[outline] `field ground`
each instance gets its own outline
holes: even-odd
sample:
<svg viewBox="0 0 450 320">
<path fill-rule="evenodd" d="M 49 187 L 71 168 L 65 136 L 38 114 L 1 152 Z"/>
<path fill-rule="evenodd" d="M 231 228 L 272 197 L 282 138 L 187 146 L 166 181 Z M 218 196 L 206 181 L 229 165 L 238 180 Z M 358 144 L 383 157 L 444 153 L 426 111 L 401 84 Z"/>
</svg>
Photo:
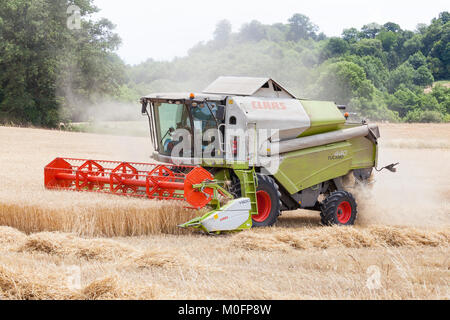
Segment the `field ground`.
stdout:
<svg viewBox="0 0 450 320">
<path fill-rule="evenodd" d="M 99 134 L 104 134 L 118 136 L 144 137 L 149 136 L 149 126 L 148 121 L 144 120 L 145 121 L 118 121 L 114 122 L 110 121 L 86 122 L 78 123 L 72 123 L 70 126 L 73 131 L 79 132 Z"/>
<path fill-rule="evenodd" d="M 438 81 L 434 82 L 432 86 L 427 87 L 424 91 L 426 93 L 430 93 L 432 92 L 434 87 L 438 85 L 440 85 L 446 88 L 450 88 L 450 80 L 440 80 L 442 81 Z"/>
<path fill-rule="evenodd" d="M 440 80 L 442 81 L 437 81 L 433 84 L 436 85 L 442 85 L 448 87 L 450 87 L 450 80 Z"/>
<path fill-rule="evenodd" d="M 176 223 L 188 219 L 195 213 L 184 210 L 179 204 L 120 198 L 109 196 L 46 191 L 43 187 L 43 167 L 57 156 L 130 161 L 149 161 L 151 147 L 147 138 L 104 135 L 0 127 L 0 269 L 0 298 L 13 299 L 309 299 L 450 299 L 450 260 L 450 125 L 407 125 L 381 124 L 380 165 L 401 162 L 397 175 L 387 172 L 376 173 L 376 184 L 367 190 L 354 190 L 360 206 L 357 226 L 353 228 L 325 228 L 319 226 L 318 214 L 304 211 L 284 213 L 275 228 L 254 230 L 238 234 L 214 237 L 183 232 L 175 228 Z"/>
</svg>

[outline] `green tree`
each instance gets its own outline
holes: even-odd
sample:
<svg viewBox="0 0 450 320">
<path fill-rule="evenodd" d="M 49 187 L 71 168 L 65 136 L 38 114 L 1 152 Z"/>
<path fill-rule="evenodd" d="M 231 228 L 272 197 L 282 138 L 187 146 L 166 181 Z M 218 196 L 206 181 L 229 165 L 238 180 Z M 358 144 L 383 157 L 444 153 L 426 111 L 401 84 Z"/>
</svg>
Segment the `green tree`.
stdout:
<svg viewBox="0 0 450 320">
<path fill-rule="evenodd" d="M 342 38 L 346 41 L 350 43 L 354 43 L 360 40 L 360 32 L 355 28 L 350 28 L 348 29 L 344 29 L 343 33 L 342 34 Z"/>
<path fill-rule="evenodd" d="M 403 43 L 403 56 L 407 58 L 412 55 L 420 51 L 423 47 L 422 36 L 418 34 L 416 34 L 411 38 L 407 40 Z"/>
<path fill-rule="evenodd" d="M 444 120 L 442 114 L 436 111 L 428 111 L 430 110 L 422 111 L 418 109 L 417 109 L 408 113 L 406 117 L 405 118 L 406 122 L 413 123 L 440 123 Z"/>
<path fill-rule="evenodd" d="M 240 32 L 240 35 L 243 41 L 255 41 L 257 42 L 262 40 L 266 38 L 266 30 L 263 24 L 258 21 L 254 20 L 252 22 L 243 25 Z"/>
<path fill-rule="evenodd" d="M 386 30 L 394 33 L 398 33 L 402 31 L 401 26 L 397 24 L 392 22 L 388 22 L 383 25 L 384 29 L 386 29 Z"/>
<path fill-rule="evenodd" d="M 439 20 L 441 20 L 443 24 L 445 24 L 449 22 L 450 22 L 450 13 L 446 11 L 445 12 L 441 12 L 439 15 Z"/>
<path fill-rule="evenodd" d="M 413 80 L 414 84 L 420 86 L 430 86 L 434 83 L 434 78 L 430 70 L 425 66 L 420 66 L 415 72 Z"/>
<path fill-rule="evenodd" d="M 397 40 L 398 38 L 396 34 L 392 31 L 381 31 L 376 37 L 377 39 L 381 41 L 382 45 L 384 51 L 388 52 L 392 50 L 397 44 Z"/>
<path fill-rule="evenodd" d="M 397 112 L 401 118 L 404 118 L 409 112 L 413 111 L 418 108 L 419 99 L 415 93 L 411 90 L 402 86 L 400 89 L 396 91 L 393 95 L 388 95 L 386 98 L 389 108 L 390 109 Z"/>
<path fill-rule="evenodd" d="M 104 93 L 113 93 L 119 86 L 122 62 L 111 54 L 120 42 L 117 36 L 111 31 L 113 26 L 106 18 L 97 22 L 82 19 L 81 30 L 70 30 L 67 26 L 67 8 L 73 4 L 79 6 L 82 17 L 86 17 L 98 11 L 91 0 L 70 1 L 66 0 L 5 0 L 0 3 L 1 30 L 0 49 L 0 121 L 9 121 L 40 126 L 56 126 L 60 120 L 61 108 L 70 98 L 69 93 L 74 97 L 78 92 L 85 96 L 91 94 L 94 89 Z M 70 92 L 65 90 L 70 82 Z"/>
<path fill-rule="evenodd" d="M 421 110 L 435 111 L 438 112 L 443 113 L 444 111 L 441 106 L 433 95 L 427 94 L 421 94 L 419 98 L 419 99 L 418 103 Z"/>
<path fill-rule="evenodd" d="M 232 31 L 232 27 L 231 23 L 227 20 L 222 20 L 217 23 L 216 28 L 214 32 L 214 40 L 220 44 L 222 46 L 226 45 L 230 39 Z"/>
<path fill-rule="evenodd" d="M 371 24 L 364 25 L 361 29 L 361 34 L 363 38 L 370 39 L 375 39 L 379 32 L 383 30 L 383 26 L 382 26 L 377 23 L 369 23 Z"/>
<path fill-rule="evenodd" d="M 439 28 L 439 26 L 437 27 L 438 31 L 434 30 L 435 26 L 432 26 L 433 30 L 437 32 L 437 34 L 434 33 L 425 39 L 433 38 L 433 43 L 429 45 L 430 49 L 429 53 L 429 57 L 439 59 L 440 64 L 435 65 L 435 70 L 434 74 L 437 79 L 445 79 L 450 78 L 450 22 L 448 22 Z"/>
<path fill-rule="evenodd" d="M 316 37 L 316 32 L 318 31 L 318 27 L 313 23 L 312 23 L 308 17 L 302 14 L 295 14 L 288 20 L 290 28 L 288 36 L 288 40 L 298 41 L 301 39 L 307 39 Z"/>
<path fill-rule="evenodd" d="M 354 63 L 345 61 L 333 63 L 326 67 L 319 80 L 320 96 L 323 98 L 332 100 L 336 102 L 345 104 L 349 102 L 351 98 L 358 95 L 358 90 L 363 87 L 365 91 L 364 93 L 370 95 L 372 90 L 367 87 L 371 86 L 367 82 L 365 73 L 363 68 Z"/>
<path fill-rule="evenodd" d="M 408 63 L 404 63 L 396 69 L 391 72 L 387 84 L 388 92 L 393 93 L 402 85 L 408 88 L 414 88 L 414 81 L 415 71 L 413 67 Z"/>
<path fill-rule="evenodd" d="M 358 97 L 352 98 L 348 105 L 349 110 L 356 112 L 365 118 L 371 121 L 382 120 L 386 120 L 394 122 L 398 122 L 400 120 L 397 113 L 389 109 L 386 103 L 383 98 L 383 95 L 379 92 L 375 92 L 374 99 L 369 99 Z"/>
<path fill-rule="evenodd" d="M 426 66 L 427 64 L 427 60 L 423 53 L 420 51 L 409 57 L 407 61 L 411 65 L 416 69 L 420 68 L 418 67 Z"/>
<path fill-rule="evenodd" d="M 354 53 L 361 56 L 372 56 L 380 58 L 384 58 L 381 41 L 377 39 L 364 39 L 352 45 L 353 51 Z"/>
<path fill-rule="evenodd" d="M 289 28 L 287 25 L 281 23 L 277 23 L 270 26 L 268 27 L 266 31 L 268 40 L 272 41 L 277 42 L 277 43 L 286 41 L 286 38 Z"/>
<path fill-rule="evenodd" d="M 349 50 L 349 45 L 344 39 L 334 37 L 329 39 L 328 40 L 322 52 L 322 56 L 324 60 L 326 60 L 333 57 L 345 55 Z"/>
<path fill-rule="evenodd" d="M 436 99 L 441 106 L 441 109 L 445 114 L 450 115 L 450 88 L 447 88 L 439 84 L 433 88 L 432 94 Z"/>
<path fill-rule="evenodd" d="M 375 57 L 371 56 L 361 56 L 352 55 L 344 58 L 346 60 L 354 63 L 362 67 L 366 74 L 368 80 L 372 81 L 372 82 L 376 88 L 383 90 L 385 89 L 387 80 L 389 76 L 389 71 L 383 63 L 380 58 Z"/>
<path fill-rule="evenodd" d="M 440 63 L 434 61 L 431 68 L 436 79 L 444 79 L 450 76 L 450 71 L 448 66 L 450 63 L 450 46 L 447 45 L 450 41 L 450 22 L 447 21 L 448 12 L 442 12 L 438 19 L 434 19 L 429 27 L 424 31 L 423 38 L 423 52 L 430 60 L 434 59 L 438 59 Z"/>
</svg>

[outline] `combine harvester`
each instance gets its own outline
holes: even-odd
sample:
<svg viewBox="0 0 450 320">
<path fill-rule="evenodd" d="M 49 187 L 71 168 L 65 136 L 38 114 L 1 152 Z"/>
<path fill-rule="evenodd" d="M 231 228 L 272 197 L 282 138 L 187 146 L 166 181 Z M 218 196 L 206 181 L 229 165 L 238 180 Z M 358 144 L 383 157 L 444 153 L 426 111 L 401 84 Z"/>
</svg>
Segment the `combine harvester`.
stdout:
<svg viewBox="0 0 450 320">
<path fill-rule="evenodd" d="M 283 210 L 309 209 L 320 211 L 323 225 L 354 225 L 357 215 L 357 205 L 353 195 L 344 189 L 343 178 L 352 174 L 358 183 L 367 183 L 377 165 L 379 130 L 377 126 L 365 123 L 349 123 L 347 114 L 343 115 L 342 108 L 332 102 L 314 101 L 298 99 L 271 78 L 258 78 L 220 77 L 200 94 L 155 94 L 141 98 L 142 114 L 148 116 L 156 164 L 115 162 L 57 158 L 45 168 L 45 187 L 51 189 L 95 192 L 162 200 L 179 200 L 187 202 L 193 209 L 200 209 L 209 205 L 215 207 L 212 212 L 179 226 L 184 228 L 193 227 L 211 233 L 245 230 L 254 227 L 273 226 Z M 396 163 L 383 168 L 395 172 Z"/>
</svg>

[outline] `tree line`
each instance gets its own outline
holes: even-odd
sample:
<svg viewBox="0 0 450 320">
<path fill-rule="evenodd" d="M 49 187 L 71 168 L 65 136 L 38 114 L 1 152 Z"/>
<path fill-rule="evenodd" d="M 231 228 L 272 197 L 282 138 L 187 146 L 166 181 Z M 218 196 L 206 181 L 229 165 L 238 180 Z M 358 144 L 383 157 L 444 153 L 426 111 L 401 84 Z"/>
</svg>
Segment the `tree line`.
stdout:
<svg viewBox="0 0 450 320">
<path fill-rule="evenodd" d="M 163 91 L 169 88 L 173 90 L 196 90 L 201 89 L 220 75 L 225 75 L 273 77 L 302 98 L 331 100 L 346 105 L 353 111 L 372 120 L 380 120 L 414 122 L 450 122 L 450 90 L 446 81 L 450 79 L 450 14 L 442 11 L 429 25 L 419 24 L 415 31 L 404 30 L 395 22 L 388 22 L 383 25 L 371 23 L 360 28 L 345 29 L 340 37 L 328 37 L 305 15 L 295 14 L 285 23 L 265 25 L 255 20 L 243 25 L 239 31 L 234 33 L 228 20 L 221 21 L 217 24 L 213 40 L 200 43 L 190 49 L 188 56 L 168 62 L 149 60 L 130 69 L 131 86 L 139 92 Z M 425 89 L 437 84 L 433 89 Z"/>
<path fill-rule="evenodd" d="M 48 127 L 55 127 L 62 121 L 77 119 L 83 112 L 83 105 L 101 99 L 106 95 L 114 96 L 120 86 L 126 84 L 126 66 L 115 53 L 122 40 L 113 31 L 114 25 L 106 19 L 94 20 L 90 16 L 100 10 L 93 5 L 93 0 L 72 1 L 68 0 L 1 0 L 0 5 L 0 122 Z M 72 14 L 81 19 L 79 29 L 74 30 L 68 27 L 68 8 L 74 5 L 78 8 Z"/>
<path fill-rule="evenodd" d="M 450 13 L 442 12 L 427 25 L 421 23 L 415 31 L 403 30 L 397 23 L 389 22 L 382 25 L 371 23 L 360 28 L 345 29 L 340 37 L 328 37 L 305 15 L 295 14 L 285 23 L 266 25 L 255 20 L 243 25 L 238 32 L 232 32 L 230 21 L 224 20 L 217 24 L 212 40 L 199 43 L 190 49 L 186 56 L 168 61 L 155 61 L 151 59 L 136 66 L 128 66 L 115 54 L 122 41 L 115 32 L 113 23 L 106 19 L 95 20 L 91 16 L 100 10 L 90 0 L 3 0 L 0 4 L 0 123 L 55 127 L 61 122 L 86 121 L 86 106 L 112 101 L 130 102 L 134 108 L 140 96 L 156 91 L 199 91 L 216 78 L 223 75 L 274 77 L 301 98 L 332 100 L 339 104 L 346 104 L 353 111 L 372 120 L 420 122 L 450 122 L 450 89 L 445 86 L 450 76 Z M 74 30 L 68 26 L 68 8 L 74 5 L 79 9 L 75 13 L 80 25 Z"/>
</svg>

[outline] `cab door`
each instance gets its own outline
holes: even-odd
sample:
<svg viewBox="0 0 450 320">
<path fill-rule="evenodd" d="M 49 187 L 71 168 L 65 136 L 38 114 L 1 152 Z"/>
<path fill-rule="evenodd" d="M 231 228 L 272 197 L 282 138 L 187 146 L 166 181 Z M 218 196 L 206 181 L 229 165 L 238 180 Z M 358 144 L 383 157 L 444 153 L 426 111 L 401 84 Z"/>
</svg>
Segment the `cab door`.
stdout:
<svg viewBox="0 0 450 320">
<path fill-rule="evenodd" d="M 205 162 L 213 164 L 220 164 L 224 159 L 224 154 L 222 150 L 223 135 L 220 129 L 221 121 L 217 118 L 219 115 L 221 106 L 219 102 L 207 102 L 192 104 L 191 111 L 193 121 L 194 141 L 194 157 L 198 165 Z"/>
</svg>

